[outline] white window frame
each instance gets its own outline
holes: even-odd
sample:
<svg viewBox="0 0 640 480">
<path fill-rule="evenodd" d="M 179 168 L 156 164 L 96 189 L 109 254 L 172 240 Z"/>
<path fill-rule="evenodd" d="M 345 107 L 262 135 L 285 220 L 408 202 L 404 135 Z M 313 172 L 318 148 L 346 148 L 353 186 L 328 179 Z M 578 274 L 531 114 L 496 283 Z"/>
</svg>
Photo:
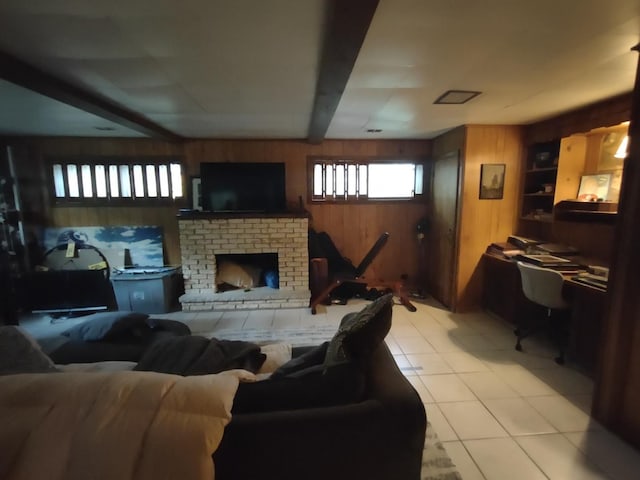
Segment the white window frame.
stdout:
<svg viewBox="0 0 640 480">
<path fill-rule="evenodd" d="M 46 162 L 50 179 L 49 184 L 52 199 L 57 204 L 74 204 L 83 205 L 90 204 L 119 205 L 172 203 L 185 197 L 185 170 L 180 160 L 174 157 L 64 157 L 48 158 Z M 72 184 L 77 190 L 72 197 L 70 190 Z M 168 180 L 168 185 L 162 185 L 161 178 Z M 134 183 L 134 171 L 139 181 Z M 69 175 L 75 170 L 75 179 Z"/>
<path fill-rule="evenodd" d="M 307 158 L 308 194 L 309 203 L 354 203 L 423 202 L 425 198 L 427 165 L 425 159 L 412 157 L 408 158 L 401 157 L 389 158 L 367 157 L 345 157 L 311 156 Z M 368 197 L 368 170 L 370 164 L 413 164 L 415 168 L 414 182 L 410 196 L 400 197 Z M 338 182 L 341 188 L 334 188 Z M 349 175 L 350 170 L 353 174 Z"/>
</svg>

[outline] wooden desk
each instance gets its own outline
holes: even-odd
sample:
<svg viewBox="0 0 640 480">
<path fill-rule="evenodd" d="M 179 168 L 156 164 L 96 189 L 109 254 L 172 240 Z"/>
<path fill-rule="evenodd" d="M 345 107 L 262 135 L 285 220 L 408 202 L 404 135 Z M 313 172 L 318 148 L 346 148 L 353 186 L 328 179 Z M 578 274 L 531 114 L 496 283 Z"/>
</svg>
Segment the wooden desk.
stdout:
<svg viewBox="0 0 640 480">
<path fill-rule="evenodd" d="M 571 276 L 567 276 L 563 288 L 564 295 L 571 304 L 571 332 L 568 359 L 579 363 L 589 373 L 594 375 L 600 348 L 606 292 L 594 287 L 571 280 Z M 524 297 L 519 271 L 515 261 L 494 255 L 485 253 L 482 259 L 484 276 L 483 281 L 483 308 L 516 325 L 519 316 L 529 316 L 540 315 L 540 307 Z"/>
</svg>

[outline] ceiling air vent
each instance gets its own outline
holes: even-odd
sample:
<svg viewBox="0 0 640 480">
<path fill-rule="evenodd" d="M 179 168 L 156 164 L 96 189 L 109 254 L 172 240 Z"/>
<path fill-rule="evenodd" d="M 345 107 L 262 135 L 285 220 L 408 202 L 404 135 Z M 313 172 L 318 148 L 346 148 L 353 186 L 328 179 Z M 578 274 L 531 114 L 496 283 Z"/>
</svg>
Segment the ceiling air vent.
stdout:
<svg viewBox="0 0 640 480">
<path fill-rule="evenodd" d="M 467 102 L 477 96 L 483 92 L 475 91 L 453 90 L 449 90 L 443 94 L 437 99 L 435 100 L 434 104 L 463 104 Z"/>
</svg>

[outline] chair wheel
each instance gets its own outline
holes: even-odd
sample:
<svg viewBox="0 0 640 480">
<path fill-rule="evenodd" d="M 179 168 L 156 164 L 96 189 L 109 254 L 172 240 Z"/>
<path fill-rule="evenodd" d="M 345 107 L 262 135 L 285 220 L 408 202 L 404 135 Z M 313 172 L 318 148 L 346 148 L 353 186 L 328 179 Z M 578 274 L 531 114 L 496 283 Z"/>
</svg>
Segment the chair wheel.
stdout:
<svg viewBox="0 0 640 480">
<path fill-rule="evenodd" d="M 556 363 L 556 364 L 560 365 L 564 365 L 565 361 L 563 356 L 559 356 L 554 359 Z"/>
<path fill-rule="evenodd" d="M 515 350 L 516 350 L 521 352 L 522 350 L 522 346 L 518 343 L 517 345 L 516 343 Z"/>
</svg>

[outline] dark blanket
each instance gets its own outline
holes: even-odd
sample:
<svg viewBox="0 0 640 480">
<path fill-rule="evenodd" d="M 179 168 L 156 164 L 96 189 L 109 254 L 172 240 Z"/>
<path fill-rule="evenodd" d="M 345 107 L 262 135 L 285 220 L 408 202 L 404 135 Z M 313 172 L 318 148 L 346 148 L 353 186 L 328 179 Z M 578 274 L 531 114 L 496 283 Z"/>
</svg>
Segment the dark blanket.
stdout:
<svg viewBox="0 0 640 480">
<path fill-rule="evenodd" d="M 212 339 L 199 336 L 165 337 L 153 343 L 146 351 L 134 370 L 151 371 L 187 376 L 218 373 L 222 371 L 234 369 L 244 369 L 254 373 L 258 371 L 266 359 L 266 355 L 260 352 L 260 346 L 249 342 Z"/>
</svg>

